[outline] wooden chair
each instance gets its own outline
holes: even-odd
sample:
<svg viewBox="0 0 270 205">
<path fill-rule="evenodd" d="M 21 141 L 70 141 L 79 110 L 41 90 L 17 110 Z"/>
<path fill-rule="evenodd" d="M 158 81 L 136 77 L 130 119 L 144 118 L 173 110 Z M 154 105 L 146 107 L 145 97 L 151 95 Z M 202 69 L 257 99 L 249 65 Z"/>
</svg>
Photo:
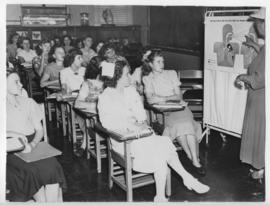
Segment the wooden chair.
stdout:
<svg viewBox="0 0 270 205">
<path fill-rule="evenodd" d="M 120 188 L 126 191 L 127 202 L 133 202 L 133 189 L 155 183 L 153 174 L 148 174 L 137 172 L 133 170 L 131 153 L 130 149 L 130 145 L 132 141 L 137 139 L 139 139 L 135 137 L 131 138 L 126 138 L 126 137 L 113 132 L 111 132 L 102 127 L 100 123 L 96 123 L 95 128 L 96 132 L 103 136 L 107 136 L 108 153 L 109 169 L 108 173 L 109 185 L 110 190 L 113 187 L 113 183 L 117 184 Z M 122 155 L 112 149 L 110 138 L 120 142 L 124 143 L 124 155 Z M 167 196 L 171 196 L 171 173 L 169 167 L 168 170 L 166 185 L 166 192 Z"/>
<path fill-rule="evenodd" d="M 183 98 L 187 103 L 188 101 L 188 106 L 193 113 L 195 120 L 202 122 L 203 114 L 203 71 L 199 70 L 182 70 L 177 72 L 179 77 L 180 75 L 180 79 L 182 83 L 181 86 L 181 90 L 183 94 Z"/>
<path fill-rule="evenodd" d="M 87 159 L 90 159 L 91 156 L 95 158 L 97 163 L 97 172 L 101 174 L 101 159 L 103 158 L 107 158 L 107 148 L 106 139 L 103 138 L 99 133 L 95 132 L 95 124 L 97 121 L 97 114 L 84 111 L 83 109 L 73 107 L 73 111 L 84 119 L 85 124 L 85 128 L 86 140 Z"/>
</svg>

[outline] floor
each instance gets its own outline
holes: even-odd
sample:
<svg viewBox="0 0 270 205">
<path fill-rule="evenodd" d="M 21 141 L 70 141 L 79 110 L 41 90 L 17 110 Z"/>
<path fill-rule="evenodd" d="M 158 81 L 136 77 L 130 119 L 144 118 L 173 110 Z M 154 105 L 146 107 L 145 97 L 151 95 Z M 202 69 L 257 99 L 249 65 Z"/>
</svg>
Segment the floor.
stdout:
<svg viewBox="0 0 270 205">
<path fill-rule="evenodd" d="M 241 163 L 239 157 L 240 139 L 228 135 L 224 143 L 218 132 L 212 131 L 209 140 L 209 146 L 205 146 L 205 140 L 200 143 L 200 156 L 202 161 L 207 169 L 207 174 L 203 177 L 199 177 L 193 173 L 201 181 L 210 186 L 210 191 L 206 194 L 200 195 L 185 188 L 180 177 L 177 176 L 176 173 L 172 172 L 172 194 L 168 201 L 175 202 L 182 202 L 186 201 L 195 202 L 233 202 L 237 201 L 241 202 L 246 201 L 255 202 L 265 201 L 265 184 L 252 180 L 248 176 L 249 166 Z M 116 185 L 110 190 L 108 186 L 107 159 L 102 159 L 102 173 L 97 174 L 96 169 L 96 161 L 91 158 L 88 162 L 85 157 L 81 158 L 75 157 L 72 153 L 72 147 L 68 140 L 62 136 L 61 132 L 48 123 L 50 143 L 63 152 L 62 156 L 58 157 L 59 162 L 62 164 L 68 184 L 68 188 L 64 193 L 63 200 L 69 202 L 73 201 L 87 202 L 126 201 L 125 192 Z M 134 202 L 146 201 L 151 202 L 155 194 L 155 185 L 148 185 L 148 186 L 134 190 Z M 183 151 L 179 151 L 179 157 L 185 168 L 190 171 L 189 164 Z"/>
</svg>

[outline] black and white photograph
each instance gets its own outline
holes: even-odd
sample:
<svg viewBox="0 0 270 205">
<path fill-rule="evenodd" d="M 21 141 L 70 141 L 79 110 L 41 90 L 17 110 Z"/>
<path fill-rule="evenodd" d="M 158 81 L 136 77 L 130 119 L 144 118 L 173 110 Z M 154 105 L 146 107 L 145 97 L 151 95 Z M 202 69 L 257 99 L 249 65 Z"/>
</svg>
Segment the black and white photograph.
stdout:
<svg viewBox="0 0 270 205">
<path fill-rule="evenodd" d="M 269 6 L 265 0 L 240 2 L 190 1 L 177 2 L 173 1 L 112 2 L 84 1 L 46 1 L 42 5 L 27 1 L 7 1 L 1 8 L 4 14 L 2 29 L 5 37 L 2 47 L 1 100 L 1 143 L 0 202 L 28 202 L 33 203 L 56 202 L 150 202 L 159 203 L 236 202 L 269 203 L 269 151 L 270 142 L 268 95 L 265 90 L 269 83 L 269 62 L 265 57 L 269 50 L 266 45 L 269 26 Z"/>
</svg>

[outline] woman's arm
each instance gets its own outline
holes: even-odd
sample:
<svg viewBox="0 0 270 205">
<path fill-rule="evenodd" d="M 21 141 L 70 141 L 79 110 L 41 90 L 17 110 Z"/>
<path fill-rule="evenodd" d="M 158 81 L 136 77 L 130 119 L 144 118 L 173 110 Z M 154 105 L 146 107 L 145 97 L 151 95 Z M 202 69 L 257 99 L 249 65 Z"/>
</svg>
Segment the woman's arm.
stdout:
<svg viewBox="0 0 270 205">
<path fill-rule="evenodd" d="M 41 87 L 45 87 L 51 85 L 55 85 L 59 84 L 59 80 L 57 80 L 49 81 L 50 77 L 50 75 L 46 73 L 43 73 L 43 75 L 40 81 L 40 85 Z"/>
</svg>

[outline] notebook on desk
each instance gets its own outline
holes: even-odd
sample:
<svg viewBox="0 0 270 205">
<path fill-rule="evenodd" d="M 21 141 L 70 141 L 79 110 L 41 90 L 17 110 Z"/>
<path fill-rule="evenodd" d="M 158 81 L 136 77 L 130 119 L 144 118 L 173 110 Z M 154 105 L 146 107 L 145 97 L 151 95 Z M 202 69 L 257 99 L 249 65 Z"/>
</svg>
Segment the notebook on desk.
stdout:
<svg viewBox="0 0 270 205">
<path fill-rule="evenodd" d="M 185 107 L 185 105 L 178 103 L 166 103 L 162 104 L 153 104 L 153 108 L 154 107 L 158 109 L 169 109 L 173 108 L 175 109 L 179 108 L 180 109 L 184 107 Z"/>
<path fill-rule="evenodd" d="M 48 158 L 63 154 L 62 153 L 62 152 L 48 144 L 49 143 L 43 142 L 39 142 L 36 147 L 29 153 L 25 153 L 19 152 L 21 153 L 15 153 L 16 157 L 17 156 L 26 162 L 33 162 Z"/>
</svg>

